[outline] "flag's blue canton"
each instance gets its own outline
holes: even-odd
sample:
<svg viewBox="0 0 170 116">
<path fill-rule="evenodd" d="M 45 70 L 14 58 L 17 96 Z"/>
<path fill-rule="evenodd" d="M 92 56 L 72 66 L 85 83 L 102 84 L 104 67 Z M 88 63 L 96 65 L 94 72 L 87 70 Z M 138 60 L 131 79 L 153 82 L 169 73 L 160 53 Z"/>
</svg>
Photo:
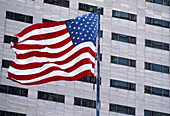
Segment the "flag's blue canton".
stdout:
<svg viewBox="0 0 170 116">
<path fill-rule="evenodd" d="M 74 47 L 75 46 L 83 42 L 90 41 L 92 41 L 96 47 L 96 43 L 97 27 L 97 19 L 98 17 L 96 13 L 88 13 L 90 14 L 86 14 L 66 21 L 67 28 L 71 37 Z"/>
</svg>

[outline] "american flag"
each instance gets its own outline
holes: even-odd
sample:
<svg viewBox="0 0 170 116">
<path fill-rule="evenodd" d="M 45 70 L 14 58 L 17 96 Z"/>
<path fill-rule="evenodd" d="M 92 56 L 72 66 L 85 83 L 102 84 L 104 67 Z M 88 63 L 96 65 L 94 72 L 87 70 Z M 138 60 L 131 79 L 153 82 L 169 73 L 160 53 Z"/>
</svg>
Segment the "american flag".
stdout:
<svg viewBox="0 0 170 116">
<path fill-rule="evenodd" d="M 79 79 L 85 76 L 89 75 L 93 77 L 94 75 L 95 56 L 95 52 L 97 29 L 97 21 L 98 15 L 95 13 L 89 13 L 69 20 L 52 22 L 48 22 L 31 25 L 15 36 L 19 38 L 18 42 L 10 44 L 12 48 L 16 54 L 16 58 L 12 61 L 8 71 L 8 76 L 7 78 L 24 85 L 36 85 L 45 83 L 53 81 L 64 80 L 71 81 Z"/>
</svg>

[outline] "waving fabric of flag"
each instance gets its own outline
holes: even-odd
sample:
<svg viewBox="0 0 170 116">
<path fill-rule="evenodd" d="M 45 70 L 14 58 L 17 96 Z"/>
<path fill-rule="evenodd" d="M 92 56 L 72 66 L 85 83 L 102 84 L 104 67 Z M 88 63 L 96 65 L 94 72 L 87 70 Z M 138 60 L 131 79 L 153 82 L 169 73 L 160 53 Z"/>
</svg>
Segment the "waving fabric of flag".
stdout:
<svg viewBox="0 0 170 116">
<path fill-rule="evenodd" d="M 64 21 L 48 22 L 43 23 L 35 24 L 25 29 L 15 36 L 19 38 L 17 43 L 12 43 L 11 47 L 14 51 L 16 53 L 16 57 L 9 68 L 8 72 L 8 76 L 7 78 L 24 85 L 36 85 L 45 83 L 53 81 L 64 80 L 71 81 L 76 80 L 88 75 L 94 76 L 95 54 L 96 39 L 97 31 L 97 19 L 98 17 L 96 13 L 90 13 L 68 20 Z"/>
</svg>

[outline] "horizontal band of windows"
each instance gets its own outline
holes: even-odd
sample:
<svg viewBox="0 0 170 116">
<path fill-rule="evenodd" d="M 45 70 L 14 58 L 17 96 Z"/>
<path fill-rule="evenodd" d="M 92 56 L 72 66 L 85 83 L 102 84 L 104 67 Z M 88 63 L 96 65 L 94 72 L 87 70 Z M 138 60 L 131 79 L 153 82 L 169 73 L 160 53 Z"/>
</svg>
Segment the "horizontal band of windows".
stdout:
<svg viewBox="0 0 170 116">
<path fill-rule="evenodd" d="M 90 108 L 96 108 L 96 101 L 82 98 L 74 97 L 74 105 L 76 105 Z"/>
<path fill-rule="evenodd" d="M 145 39 L 145 46 L 159 49 L 164 50 L 170 51 L 169 50 L 169 44 L 161 42 L 149 40 Z"/>
<path fill-rule="evenodd" d="M 170 91 L 165 89 L 154 87 L 149 86 L 145 85 L 145 93 L 150 94 L 162 96 L 166 97 L 170 97 Z"/>
<path fill-rule="evenodd" d="M 121 58 L 122 57 L 111 56 L 111 63 L 113 63 L 126 66 L 135 67 L 136 67 L 136 61 L 131 59 Z"/>
<path fill-rule="evenodd" d="M 46 100 L 51 101 L 63 103 L 65 102 L 65 97 L 66 96 L 62 95 L 51 93 L 46 92 L 38 91 L 38 99 Z"/>
<path fill-rule="evenodd" d="M 44 0 L 44 4 L 45 3 L 51 4 L 64 7 L 69 8 L 69 1 L 67 0 Z"/>
<path fill-rule="evenodd" d="M 126 35 L 116 33 L 112 33 L 112 40 L 114 40 L 127 43 L 136 44 L 136 37 L 134 37 Z"/>
<path fill-rule="evenodd" d="M 0 93 L 3 93 L 15 95 L 27 97 L 28 95 L 28 89 L 27 89 L 16 87 L 5 85 L 0 85 Z"/>
<path fill-rule="evenodd" d="M 42 22 L 56 22 L 54 20 L 44 19 L 42 19 Z M 100 37 L 103 38 L 103 30 L 100 30 Z"/>
<path fill-rule="evenodd" d="M 167 66 L 157 64 L 145 62 L 145 69 L 148 70 L 159 72 L 165 73 L 169 74 L 169 67 Z"/>
<path fill-rule="evenodd" d="M 26 114 L 18 113 L 14 112 L 4 111 L 0 110 L 0 116 L 26 116 Z"/>
<path fill-rule="evenodd" d="M 128 13 L 120 11 L 112 10 L 112 17 L 114 17 L 128 20 L 133 21 L 135 21 L 136 23 L 137 19 L 137 15 L 135 14 Z"/>
<path fill-rule="evenodd" d="M 145 23 L 151 25 L 160 26 L 161 27 L 170 28 L 170 22 L 168 21 L 158 19 L 154 18 L 146 17 L 145 19 Z"/>
<path fill-rule="evenodd" d="M 170 1 L 168 0 L 146 0 L 146 2 L 154 3 L 167 6 L 170 6 Z"/>
<path fill-rule="evenodd" d="M 120 113 L 125 114 L 131 115 L 135 115 L 135 108 L 134 107 L 124 106 L 125 105 L 112 104 L 110 103 L 109 111 Z"/>
<path fill-rule="evenodd" d="M 23 15 L 25 14 L 16 13 L 8 11 L 6 11 L 6 18 L 9 19 L 22 22 L 31 23 L 32 25 L 33 21 L 33 16 Z"/>
<path fill-rule="evenodd" d="M 4 43 L 9 43 L 13 42 L 14 43 L 18 41 L 18 38 L 13 36 L 5 35 L 4 36 Z"/>
<path fill-rule="evenodd" d="M 155 111 L 148 110 L 144 110 L 144 116 L 170 116 L 170 114 L 166 113 L 159 112 Z"/>
<path fill-rule="evenodd" d="M 99 6 L 95 6 L 82 3 L 79 3 L 79 10 L 90 12 L 96 12 L 98 7 Z M 103 15 L 103 8 L 101 8 L 101 15 Z"/>
<path fill-rule="evenodd" d="M 2 67 L 5 68 L 9 68 L 10 67 L 10 63 L 13 62 L 8 60 L 2 59 Z"/>
<path fill-rule="evenodd" d="M 110 79 L 110 87 L 113 87 L 123 89 L 129 90 L 136 91 L 136 84 L 122 81 L 114 80 Z"/>
<path fill-rule="evenodd" d="M 86 75 L 88 76 L 85 76 L 77 80 L 78 81 L 80 81 L 90 83 L 96 84 L 96 75 L 93 79 L 90 75 Z M 100 86 L 101 84 L 101 76 L 100 78 Z"/>
</svg>

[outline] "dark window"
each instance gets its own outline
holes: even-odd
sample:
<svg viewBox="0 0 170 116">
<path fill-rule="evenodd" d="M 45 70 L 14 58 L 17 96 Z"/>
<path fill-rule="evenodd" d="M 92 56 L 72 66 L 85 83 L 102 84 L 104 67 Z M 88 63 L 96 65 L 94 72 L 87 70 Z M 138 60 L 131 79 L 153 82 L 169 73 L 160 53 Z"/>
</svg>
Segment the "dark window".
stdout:
<svg viewBox="0 0 170 116">
<path fill-rule="evenodd" d="M 0 85 L 0 93 L 3 93 L 15 95 L 27 97 L 28 95 L 28 89 L 27 89 L 16 87 L 4 85 Z"/>
<path fill-rule="evenodd" d="M 47 19 L 42 19 L 42 22 L 55 22 L 55 21 Z"/>
<path fill-rule="evenodd" d="M 0 116 L 26 116 L 26 114 L 23 114 L 14 112 L 4 111 L 0 110 Z"/>
<path fill-rule="evenodd" d="M 38 99 L 46 100 L 58 102 L 63 103 L 65 102 L 65 96 L 63 95 L 56 94 L 52 93 L 42 92 L 43 91 L 38 91 Z"/>
<path fill-rule="evenodd" d="M 111 79 L 110 82 L 110 87 L 114 87 L 123 89 L 135 91 L 136 89 L 136 84 L 122 81 L 114 80 Z"/>
<path fill-rule="evenodd" d="M 112 10 L 112 17 L 114 17 L 128 20 L 133 21 L 135 21 L 136 23 L 137 19 L 137 15 L 133 14 L 120 11 Z"/>
<path fill-rule="evenodd" d="M 87 99 L 80 98 L 74 97 L 74 105 L 83 106 L 83 107 L 96 108 L 96 101 Z"/>
<path fill-rule="evenodd" d="M 7 35 L 4 35 L 4 43 L 8 43 L 13 42 L 14 43 L 18 41 L 18 38 L 16 37 L 11 36 Z"/>
<path fill-rule="evenodd" d="M 9 19 L 23 22 L 29 23 L 33 23 L 33 17 L 31 16 L 26 15 L 18 13 L 10 12 L 11 11 L 6 11 L 6 18 Z"/>
<path fill-rule="evenodd" d="M 168 66 L 164 66 L 162 65 L 156 64 L 145 62 L 145 69 L 154 71 L 158 72 L 167 73 L 169 74 L 169 67 Z"/>
<path fill-rule="evenodd" d="M 148 86 L 145 85 L 145 93 L 156 95 L 167 97 L 169 97 L 170 95 L 169 90 L 159 88 Z"/>
<path fill-rule="evenodd" d="M 96 12 L 97 10 L 97 6 L 90 5 L 82 3 L 79 3 L 79 10 L 90 12 Z M 103 16 L 103 8 L 101 8 L 101 13 Z"/>
<path fill-rule="evenodd" d="M 160 112 L 148 110 L 144 110 L 144 116 L 170 116 L 170 114 Z"/>
<path fill-rule="evenodd" d="M 110 111 L 124 114 L 135 115 L 135 108 L 133 107 L 126 106 L 115 104 L 110 104 L 110 108 L 109 109 Z"/>
<path fill-rule="evenodd" d="M 170 6 L 170 1 L 168 0 L 146 0 L 146 2 L 149 2 L 158 4 L 168 6 Z"/>
<path fill-rule="evenodd" d="M 169 44 L 161 42 L 154 41 L 145 39 L 145 46 L 159 49 L 164 50 L 170 51 L 169 50 Z"/>
<path fill-rule="evenodd" d="M 86 82 L 91 83 L 97 84 L 96 83 L 96 75 L 93 79 L 90 75 L 86 75 L 88 76 L 85 76 L 77 80 L 78 81 Z M 100 78 L 100 85 L 101 83 L 101 76 Z"/>
<path fill-rule="evenodd" d="M 136 67 L 136 61 L 134 60 L 124 58 L 113 56 L 111 56 L 111 63 L 113 63 L 123 65 L 132 67 Z"/>
<path fill-rule="evenodd" d="M 154 18 L 146 17 L 145 19 L 145 23 L 148 24 L 152 25 L 159 26 L 167 28 L 170 28 L 170 22 L 168 21 L 158 19 Z"/>
<path fill-rule="evenodd" d="M 9 68 L 11 61 L 2 59 L 2 67 L 7 68 Z"/>
<path fill-rule="evenodd" d="M 112 33 L 112 40 L 114 40 L 127 43 L 136 44 L 136 37 L 134 37 L 126 35 L 114 33 Z"/>
<path fill-rule="evenodd" d="M 100 37 L 103 38 L 103 32 L 104 31 L 100 30 Z"/>
<path fill-rule="evenodd" d="M 69 8 L 69 1 L 67 0 L 44 0 L 44 3 L 46 3 L 60 6 Z"/>
</svg>

